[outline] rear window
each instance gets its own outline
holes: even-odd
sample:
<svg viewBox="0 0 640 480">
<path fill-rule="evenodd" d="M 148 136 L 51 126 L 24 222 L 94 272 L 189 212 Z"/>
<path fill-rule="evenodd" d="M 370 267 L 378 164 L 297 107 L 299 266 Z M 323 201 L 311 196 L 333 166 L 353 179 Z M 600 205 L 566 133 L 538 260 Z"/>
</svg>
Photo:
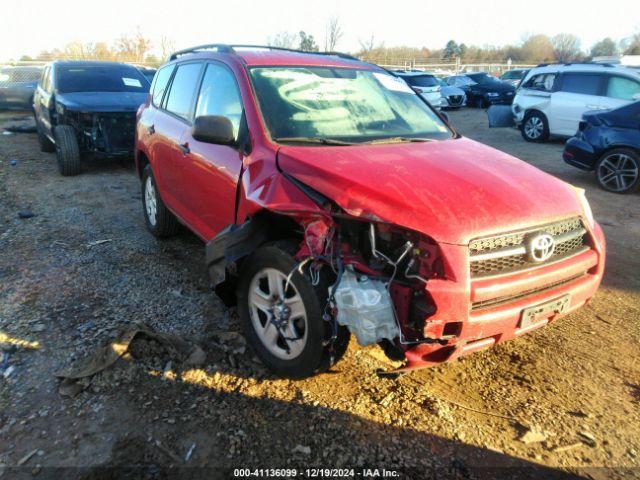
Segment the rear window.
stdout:
<svg viewBox="0 0 640 480">
<path fill-rule="evenodd" d="M 153 104 L 157 106 L 161 103 L 164 93 L 166 89 L 172 73 L 174 69 L 175 65 L 169 65 L 160 69 L 154 79 L 152 90 L 152 98 Z"/>
<path fill-rule="evenodd" d="M 84 92 L 132 92 L 143 93 L 149 91 L 149 82 L 136 68 L 123 65 L 61 65 L 56 67 L 56 82 L 57 90 L 61 93 Z"/>
<path fill-rule="evenodd" d="M 402 78 L 410 85 L 416 87 L 431 87 L 438 86 L 439 84 L 435 77 L 430 75 L 418 75 L 414 76 L 403 76 Z"/>
<path fill-rule="evenodd" d="M 192 105 L 202 64 L 200 63 L 188 63 L 178 66 L 172 82 L 166 103 L 166 110 L 184 119 L 189 119 Z"/>
<path fill-rule="evenodd" d="M 640 82 L 629 78 L 618 76 L 609 77 L 606 93 L 607 98 L 608 97 L 624 100 L 634 100 L 634 96 L 640 94 Z"/>
<path fill-rule="evenodd" d="M 597 74 L 575 73 L 564 73 L 562 80 L 562 86 L 561 90 L 564 92 L 591 95 L 597 95 L 599 94 L 602 76 Z"/>
</svg>

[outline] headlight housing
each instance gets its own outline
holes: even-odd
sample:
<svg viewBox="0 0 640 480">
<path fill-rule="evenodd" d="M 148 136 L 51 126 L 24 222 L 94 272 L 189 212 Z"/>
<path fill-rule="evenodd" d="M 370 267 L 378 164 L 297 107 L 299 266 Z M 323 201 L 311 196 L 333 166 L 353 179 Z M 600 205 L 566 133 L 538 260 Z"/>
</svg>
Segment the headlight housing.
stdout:
<svg viewBox="0 0 640 480">
<path fill-rule="evenodd" d="M 590 228 L 594 228 L 595 222 L 591 208 L 589 203 L 586 197 L 585 190 L 580 188 L 575 188 L 579 201 L 580 201 L 584 216 L 590 227 Z"/>
<path fill-rule="evenodd" d="M 500 96 L 500 94 L 495 92 L 491 92 L 487 93 L 487 96 L 490 97 L 496 97 Z"/>
</svg>

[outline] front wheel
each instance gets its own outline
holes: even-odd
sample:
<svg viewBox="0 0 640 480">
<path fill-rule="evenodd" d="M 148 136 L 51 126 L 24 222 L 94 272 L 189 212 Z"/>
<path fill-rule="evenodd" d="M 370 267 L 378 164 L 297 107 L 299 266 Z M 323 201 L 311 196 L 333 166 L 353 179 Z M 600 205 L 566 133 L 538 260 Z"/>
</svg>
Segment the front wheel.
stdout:
<svg viewBox="0 0 640 480">
<path fill-rule="evenodd" d="M 240 276 L 237 293 L 240 318 L 245 337 L 252 349 L 264 364 L 278 375 L 291 378 L 303 378 L 327 369 L 345 353 L 349 339 L 349 332 L 343 327 L 339 327 L 337 337 L 332 346 L 327 342 L 331 337 L 331 324 L 322 318 L 327 298 L 328 284 L 321 274 L 319 284 L 314 286 L 308 277 L 295 270 L 296 264 L 292 254 L 295 249 L 287 242 L 278 242 L 260 247 L 245 261 Z M 293 270 L 291 277 L 287 284 L 287 278 Z"/>
<path fill-rule="evenodd" d="M 601 187 L 608 191 L 616 193 L 629 193 L 638 185 L 640 178 L 640 155 L 636 152 L 629 149 L 622 148 L 612 150 L 604 154 L 597 164 L 596 171 L 597 180 Z"/>
<path fill-rule="evenodd" d="M 71 125 L 57 125 L 53 131 L 57 160 L 60 174 L 64 176 L 72 176 L 77 175 L 81 172 L 80 156 L 80 152 L 75 130 Z"/>
<path fill-rule="evenodd" d="M 538 142 L 536 143 L 545 142 L 549 137 L 549 129 L 547 120 L 545 116 L 538 112 L 531 112 L 526 115 L 522 124 L 521 133 L 524 139 L 529 142 Z"/>
</svg>

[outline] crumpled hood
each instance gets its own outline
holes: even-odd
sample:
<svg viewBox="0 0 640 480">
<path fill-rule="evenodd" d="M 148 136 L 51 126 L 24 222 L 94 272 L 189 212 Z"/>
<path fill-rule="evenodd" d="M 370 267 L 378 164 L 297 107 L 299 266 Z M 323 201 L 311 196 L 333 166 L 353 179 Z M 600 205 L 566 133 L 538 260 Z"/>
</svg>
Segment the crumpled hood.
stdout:
<svg viewBox="0 0 640 480">
<path fill-rule="evenodd" d="M 581 214 L 581 206 L 576 194 L 570 185 L 512 156 L 471 140 L 461 138 L 427 143 L 384 144 L 361 146 L 282 146 L 278 153 L 278 164 L 283 171 L 331 199 L 351 215 L 388 222 L 426 234 L 440 242 L 466 245 L 472 238 L 533 226 L 563 218 Z"/>
<path fill-rule="evenodd" d="M 145 102 L 149 93 L 143 92 L 76 92 L 74 93 L 65 93 L 56 95 L 56 100 L 70 110 L 79 110 L 89 112 L 126 112 L 130 111 L 135 112 L 141 104 Z"/>
</svg>

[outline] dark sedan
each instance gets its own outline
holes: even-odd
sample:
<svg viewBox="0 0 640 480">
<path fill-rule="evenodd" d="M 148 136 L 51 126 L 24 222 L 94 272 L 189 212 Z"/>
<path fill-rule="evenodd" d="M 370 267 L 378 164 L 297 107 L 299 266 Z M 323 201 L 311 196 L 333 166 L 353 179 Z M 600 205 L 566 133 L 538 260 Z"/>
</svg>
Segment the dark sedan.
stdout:
<svg viewBox="0 0 640 480">
<path fill-rule="evenodd" d="M 467 97 L 467 105 L 479 108 L 487 108 L 492 105 L 511 105 L 515 94 L 515 87 L 492 76 L 483 71 L 476 73 L 470 73 L 444 78 L 449 85 L 458 87 L 464 90 Z"/>
<path fill-rule="evenodd" d="M 581 169 L 589 171 L 595 171 L 598 182 L 603 188 L 609 191 L 619 193 L 627 193 L 633 191 L 638 185 L 640 174 L 640 100 L 622 107 L 611 110 L 589 112 L 584 114 L 576 135 L 567 141 L 563 154 L 563 158 L 566 163 Z"/>
<path fill-rule="evenodd" d="M 0 109 L 7 109 L 30 110 L 33 104 L 33 97 L 35 89 L 42 73 L 42 68 L 38 67 L 18 66 L 13 67 L 6 67 L 0 68 Z"/>
</svg>

